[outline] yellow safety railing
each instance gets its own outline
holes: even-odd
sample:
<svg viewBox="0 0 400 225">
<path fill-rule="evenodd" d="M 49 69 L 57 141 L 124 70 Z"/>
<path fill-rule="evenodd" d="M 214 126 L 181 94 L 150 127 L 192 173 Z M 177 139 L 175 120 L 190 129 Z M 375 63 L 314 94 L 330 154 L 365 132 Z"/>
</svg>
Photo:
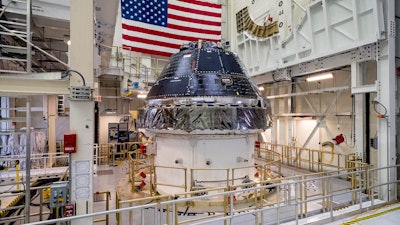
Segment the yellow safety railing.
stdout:
<svg viewBox="0 0 400 225">
<path fill-rule="evenodd" d="M 101 192 L 95 192 L 93 195 L 94 201 L 97 202 L 101 201 L 105 201 L 105 209 L 107 212 L 110 208 L 109 207 L 109 202 L 111 198 L 111 194 L 110 191 L 103 191 Z M 107 214 L 106 213 L 105 218 L 94 219 L 93 222 L 96 223 L 101 222 L 105 222 L 106 225 L 109 225 L 109 215 Z M 105 196 L 105 199 L 102 199 L 101 196 Z"/>
<path fill-rule="evenodd" d="M 326 217 L 332 220 L 338 215 L 334 211 L 339 210 L 344 207 L 357 204 L 357 207 L 351 207 L 352 213 L 365 211 L 366 207 L 370 210 L 377 206 L 369 196 L 370 204 L 364 204 L 368 197 L 365 193 L 368 188 L 381 188 L 386 189 L 399 182 L 399 180 L 385 181 L 369 186 L 369 180 L 364 184 L 359 180 L 358 186 L 353 186 L 351 181 L 347 180 L 353 174 L 357 177 L 362 177 L 366 174 L 381 173 L 390 173 L 396 171 L 400 165 L 366 170 L 360 168 L 362 167 L 350 168 L 343 170 L 276 178 L 252 183 L 241 184 L 224 188 L 209 189 L 186 192 L 174 195 L 168 195 L 122 200 L 117 192 L 116 197 L 116 209 L 105 212 L 99 212 L 56 220 L 44 221 L 34 224 L 39 225 L 54 224 L 68 220 L 73 221 L 84 218 L 92 218 L 103 215 L 117 213 L 117 224 L 131 225 L 136 224 L 163 224 L 168 225 L 217 223 L 224 224 L 230 224 L 236 222 L 239 217 L 246 217 L 246 222 L 253 224 L 278 223 L 282 221 L 292 221 L 297 224 L 298 219 L 308 217 L 322 211 L 330 213 Z M 310 183 L 318 183 L 320 188 L 318 191 L 308 190 Z M 357 196 L 354 202 L 349 197 L 353 192 Z M 339 188 L 334 184 L 338 182 L 347 182 Z M 196 216 L 187 217 L 191 214 Z"/>
<path fill-rule="evenodd" d="M 339 170 L 343 169 L 347 167 L 346 162 L 350 156 L 334 152 L 333 148 L 329 151 L 319 150 L 292 146 L 279 144 L 275 144 L 264 142 L 260 142 L 260 147 L 255 149 L 256 156 L 263 159 L 268 160 L 275 160 L 280 159 L 282 163 L 288 165 L 310 170 L 311 171 L 319 172 L 333 170 Z"/>
<path fill-rule="evenodd" d="M 190 178 L 191 190 L 194 191 L 198 188 L 193 185 L 193 184 L 198 183 L 206 183 L 210 184 L 206 187 L 208 188 L 217 187 L 225 187 L 225 188 L 229 187 L 230 168 L 191 168 L 190 171 Z M 204 178 L 207 177 L 203 174 L 216 173 L 222 173 L 221 177 L 225 175 L 226 179 L 220 180 L 210 180 L 206 179 L 199 181 L 195 178 L 201 173 L 202 173 Z M 220 185 L 212 186 L 213 183 L 225 183 L 227 184 L 222 186 Z M 203 189 L 203 187 L 200 188 Z"/>
<path fill-rule="evenodd" d="M 154 186 L 155 190 L 156 190 L 158 186 L 165 186 L 181 188 L 185 193 L 188 189 L 187 174 L 187 168 L 170 167 L 166 166 L 154 166 Z M 157 171 L 158 169 L 176 171 L 181 171 L 181 180 L 180 184 L 166 183 L 162 183 L 157 180 Z"/>
<path fill-rule="evenodd" d="M 129 48 L 115 46 L 111 48 L 113 53 L 112 56 L 113 61 L 111 65 L 117 68 L 122 68 L 124 72 L 129 73 L 133 77 L 139 79 L 146 84 L 151 81 L 155 81 L 159 76 L 161 74 L 162 70 L 169 60 L 165 59 L 157 58 L 138 56 L 134 56 L 132 51 L 129 51 Z"/>
<path fill-rule="evenodd" d="M 121 200 L 121 199 L 118 193 L 116 193 L 116 208 L 119 209 L 126 207 L 126 204 L 128 207 L 132 207 L 136 205 L 141 205 L 152 202 L 158 202 L 167 201 L 173 199 L 171 195 L 164 195 L 154 196 L 137 199 L 125 200 Z M 117 213 L 116 219 L 118 225 L 126 224 L 126 221 L 124 224 L 123 219 L 123 213 Z M 133 225 L 133 212 L 129 210 L 129 216 L 128 220 L 130 225 Z M 166 210 L 167 214 L 167 218 L 170 217 L 170 210 L 168 209 Z"/>
<path fill-rule="evenodd" d="M 165 200 L 199 197 L 199 201 L 191 200 L 167 204 L 164 209 L 167 214 L 167 224 L 187 224 L 213 218 L 219 218 L 231 213 L 244 213 L 250 210 L 256 210 L 257 224 L 263 220 L 263 210 L 258 210 L 267 207 L 277 207 L 281 204 L 295 204 L 299 218 L 307 217 L 309 212 L 307 205 L 312 201 L 320 200 L 321 210 L 325 212 L 342 207 L 333 201 L 333 196 L 348 192 L 351 197 L 351 204 L 361 201 L 361 193 L 369 193 L 368 186 L 368 172 L 370 165 L 361 163 L 355 155 L 342 155 L 334 152 L 334 150 L 326 151 L 267 143 L 261 143 L 255 149 L 255 158 L 261 161 L 260 165 L 232 168 L 190 168 L 190 183 L 186 179 L 188 174 L 186 168 L 156 166 L 152 163 L 147 165 L 149 159 L 137 152 L 135 159 L 128 159 L 141 165 L 131 169 L 133 174 L 146 165 L 150 168 L 151 177 L 152 195 L 157 194 L 157 186 L 161 185 L 182 188 L 183 192 L 172 196 L 164 197 Z M 162 183 L 157 182 L 157 169 L 182 170 L 182 185 Z M 190 219 L 180 219 L 178 215 L 192 207 L 207 207 L 216 209 L 221 213 L 215 213 Z M 319 172 L 289 177 L 281 177 L 281 171 L 282 163 L 299 168 L 310 169 Z M 217 181 L 204 179 L 198 180 L 199 174 L 203 173 L 207 174 L 221 172 L 225 178 Z M 257 179 L 242 183 L 235 183 L 235 180 L 242 179 L 243 170 L 253 175 Z M 348 182 L 340 188 L 335 188 L 334 183 L 338 181 L 334 178 Z M 212 196 L 219 194 L 219 198 L 207 197 L 208 201 L 204 202 L 201 196 Z M 195 183 L 208 183 L 204 186 L 194 186 Z M 315 186 L 321 187 L 313 190 L 313 182 L 319 182 Z M 296 190 L 295 196 L 289 194 L 291 190 Z M 277 193 L 271 197 L 270 192 Z M 144 203 L 146 198 L 142 198 Z M 129 206 L 133 206 L 132 202 Z"/>
</svg>

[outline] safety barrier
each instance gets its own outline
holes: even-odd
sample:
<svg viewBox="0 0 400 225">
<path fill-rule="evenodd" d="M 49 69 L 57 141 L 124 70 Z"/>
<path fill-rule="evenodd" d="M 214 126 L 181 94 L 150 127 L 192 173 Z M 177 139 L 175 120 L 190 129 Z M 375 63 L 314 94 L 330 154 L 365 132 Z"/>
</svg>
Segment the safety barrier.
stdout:
<svg viewBox="0 0 400 225">
<path fill-rule="evenodd" d="M 150 192 L 150 196 L 157 194 L 157 187 L 161 186 L 170 187 L 181 189 L 181 192 L 185 192 L 189 190 L 194 191 L 207 188 L 222 187 L 227 188 L 231 183 L 234 184 L 234 181 L 239 179 L 243 180 L 246 177 L 236 177 L 236 171 L 245 170 L 249 170 L 252 174 L 248 178 L 253 177 L 259 180 L 281 176 L 281 160 L 269 161 L 265 159 L 261 159 L 262 163 L 247 167 L 231 168 L 192 168 L 189 170 L 188 168 L 154 165 L 154 155 L 149 155 L 139 147 L 138 149 L 129 152 L 127 155 L 129 170 L 129 180 L 131 183 L 131 189 L 133 192 L 142 191 L 147 184 L 143 181 L 149 182 Z M 176 176 L 181 177 L 175 180 L 183 180 L 179 183 L 170 183 L 166 180 L 160 181 L 157 178 L 157 173 L 160 169 L 164 171 L 168 170 Z M 225 177 L 219 181 L 206 179 L 203 180 L 197 180 L 195 174 L 200 174 L 221 173 L 221 177 Z M 139 142 L 133 142 L 133 144 L 142 144 Z M 107 147 L 112 145 L 106 144 Z M 274 170 L 274 174 L 270 173 Z"/>
<path fill-rule="evenodd" d="M 68 166 L 69 162 L 68 155 L 61 153 L 48 153 L 44 154 L 32 154 L 30 162 L 31 167 L 31 172 L 30 176 L 35 176 L 35 174 L 41 174 L 45 175 L 52 171 L 53 169 L 58 167 L 62 168 Z M 6 165 L 0 172 L 0 179 L 13 179 L 19 176 L 26 176 L 25 171 L 26 173 L 25 166 L 25 155 L 16 155 L 12 156 L 4 156 L 0 157 L 0 165 Z M 53 162 L 51 167 L 48 168 L 49 162 Z M 19 165 L 19 169 L 17 171 L 16 166 Z"/>
<path fill-rule="evenodd" d="M 107 143 L 108 144 L 99 144 L 101 145 L 95 144 L 94 147 L 94 164 L 97 165 L 109 165 L 111 161 L 111 151 L 112 145 Z"/>
<path fill-rule="evenodd" d="M 45 185 L 45 186 L 36 187 L 37 185 L 37 181 L 32 183 L 30 189 L 31 192 L 36 193 L 31 199 L 30 202 L 31 207 L 35 206 L 40 208 L 34 213 L 30 214 L 30 220 L 36 220 L 41 221 L 49 219 L 43 217 L 51 214 L 51 209 L 46 210 L 46 205 L 49 201 L 50 195 L 50 186 Z M 6 217 L 2 217 L 10 211 L 18 210 L 22 210 L 25 208 L 25 204 L 19 205 L 17 204 L 25 197 L 25 190 L 21 189 L 23 190 L 13 191 L 6 193 L 2 193 L 1 197 L 3 200 L 7 198 L 12 199 L 5 207 L 0 208 L 0 224 L 4 224 L 17 222 L 24 223 L 25 219 L 25 215 L 15 215 Z M 59 181 L 64 181 L 67 177 L 67 170 L 59 179 Z"/>
<path fill-rule="evenodd" d="M 109 209 L 109 202 L 111 198 L 111 194 L 110 191 L 103 191 L 101 192 L 95 192 L 93 196 L 94 202 L 106 201 L 105 202 L 105 211 L 108 211 Z M 94 223 L 103 222 L 105 222 L 106 225 L 109 225 L 109 216 L 107 213 L 104 218 L 100 218 L 96 219 L 93 220 Z"/>
<path fill-rule="evenodd" d="M 145 83 L 150 82 L 154 82 L 160 74 L 162 70 L 167 63 L 168 60 L 164 59 L 159 59 L 148 57 L 137 56 L 133 56 L 132 50 L 131 52 L 127 47 L 112 46 L 113 53 L 112 58 L 115 59 L 115 65 L 111 65 L 117 68 L 122 68 L 124 72 L 127 72 L 135 78 L 140 79 Z"/>
<path fill-rule="evenodd" d="M 307 169 L 310 171 L 318 172 L 340 170 L 348 167 L 347 161 L 356 161 L 359 159 L 353 154 L 345 155 L 334 152 L 333 147 L 329 153 L 329 151 L 319 150 L 299 147 L 279 144 L 275 144 L 264 142 L 257 142 L 255 148 L 255 152 L 257 157 L 266 159 L 271 160 L 276 160 L 280 159 L 283 164 L 293 166 L 298 168 Z"/>
<path fill-rule="evenodd" d="M 160 186 L 166 186 L 170 187 L 181 188 L 183 192 L 186 192 L 188 190 L 187 173 L 187 168 L 182 168 L 163 166 L 152 166 L 154 173 L 154 184 L 153 186 L 156 191 L 157 189 L 157 187 Z M 162 183 L 157 180 L 157 171 L 162 169 L 163 171 L 167 170 L 172 171 L 176 171 L 174 174 L 176 175 L 180 173 L 180 176 L 182 181 L 180 184 L 166 183 Z"/>
<path fill-rule="evenodd" d="M 192 224 L 211 224 L 218 221 L 225 222 L 229 224 L 250 224 L 279 223 L 291 221 L 298 223 L 300 218 L 307 218 L 317 213 L 326 212 L 330 220 L 341 214 L 341 209 L 350 206 L 357 206 L 357 211 L 362 212 L 365 207 L 375 207 L 374 199 L 378 196 L 369 195 L 368 190 L 382 187 L 386 188 L 399 182 L 399 180 L 377 184 L 371 184 L 369 180 L 364 182 L 360 179 L 357 180 L 358 184 L 355 188 L 347 177 L 371 177 L 375 173 L 396 171 L 400 165 L 367 170 L 363 169 L 356 169 L 352 171 L 343 170 L 290 177 L 284 177 L 273 180 L 264 181 L 259 183 L 241 184 L 235 187 L 231 186 L 227 189 L 206 189 L 207 195 L 195 195 L 200 191 L 188 192 L 177 195 L 165 195 L 124 201 L 118 200 L 117 205 L 118 209 L 105 212 L 94 213 L 55 220 L 32 223 L 34 225 L 47 224 L 78 219 L 118 213 L 118 224 L 130 225 L 145 224 L 163 225 Z M 322 188 L 312 195 L 313 190 L 307 190 L 311 183 L 319 183 Z M 196 211 L 195 207 L 203 201 L 208 203 L 207 211 Z M 347 182 L 347 186 L 337 189 L 333 184 L 339 182 Z M 245 199 L 237 198 L 245 194 L 252 197 Z M 212 204 L 216 201 L 220 201 L 220 205 Z M 354 200 L 350 197 L 354 195 Z"/>
<path fill-rule="evenodd" d="M 187 171 L 181 168 L 154 166 L 153 158 L 144 154 L 138 150 L 132 151 L 125 156 L 130 162 L 130 180 L 134 186 L 135 178 L 139 171 L 147 168 L 151 183 L 150 195 L 158 195 L 155 191 L 158 184 L 168 186 L 173 184 L 157 183 L 157 169 L 177 169 L 182 170 L 182 185 L 174 185 L 185 190 L 178 194 L 153 196 L 131 200 L 121 200 L 120 196 L 116 193 L 117 208 L 113 210 L 61 219 L 57 221 L 67 221 L 82 218 L 102 215 L 117 214 L 117 224 L 172 224 L 207 224 L 219 221 L 230 222 L 230 224 L 257 224 L 266 222 L 277 223 L 285 221 L 297 221 L 301 218 L 306 218 L 318 212 L 328 212 L 331 219 L 336 215 L 336 211 L 348 206 L 358 204 L 361 211 L 364 206 L 363 202 L 370 200 L 374 206 L 374 199 L 378 198 L 377 189 L 384 187 L 388 188 L 392 184 L 399 181 L 378 184 L 376 180 L 377 174 L 384 170 L 396 170 L 395 167 L 373 169 L 367 164 L 360 162 L 355 155 L 342 155 L 330 152 L 266 143 L 261 143 L 255 150 L 255 157 L 264 164 L 240 168 L 203 169 L 195 168 L 190 170 L 190 184 L 195 183 L 194 174 L 200 172 L 209 172 L 222 171 L 226 176 L 225 184 L 221 187 L 207 187 L 197 188 L 187 184 Z M 307 168 L 318 173 L 286 177 L 280 177 L 282 163 L 299 168 Z M 257 182 L 250 182 L 235 184 L 234 180 L 240 178 L 236 176 L 237 172 L 243 169 L 253 169 L 258 176 Z M 345 184 L 337 188 L 334 184 L 341 181 Z M 271 175 L 272 167 L 276 173 L 275 176 Z M 122 151 L 127 149 L 121 146 Z M 48 224 L 40 222 L 35 224 Z"/>
</svg>

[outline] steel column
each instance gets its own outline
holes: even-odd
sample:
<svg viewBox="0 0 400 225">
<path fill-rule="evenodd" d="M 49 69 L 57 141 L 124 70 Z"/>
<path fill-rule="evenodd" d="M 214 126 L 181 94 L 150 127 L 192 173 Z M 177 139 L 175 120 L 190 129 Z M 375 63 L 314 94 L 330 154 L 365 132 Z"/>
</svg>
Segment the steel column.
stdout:
<svg viewBox="0 0 400 225">
<path fill-rule="evenodd" d="M 377 59 L 377 77 L 381 84 L 381 87 L 378 93 L 377 100 L 386 108 L 387 112 L 386 117 L 378 120 L 378 147 L 379 151 L 378 158 L 378 167 L 393 166 L 396 162 L 396 96 L 393 94 L 396 93 L 396 79 L 395 56 L 395 34 L 391 32 L 392 26 L 395 20 L 395 0 L 388 0 L 384 2 L 384 7 L 386 10 L 386 29 L 387 40 L 380 43 L 380 54 Z M 392 184 L 388 186 L 382 186 L 379 190 L 379 198 L 386 201 L 392 201 L 396 199 L 395 184 Z M 396 180 L 395 173 L 395 169 L 389 169 L 378 173 L 378 179 L 379 183 L 392 182 Z"/>
<path fill-rule="evenodd" d="M 91 213 L 93 209 L 93 170 L 92 166 L 93 158 L 94 132 L 94 101 L 90 100 L 86 101 L 70 101 L 70 130 L 77 134 L 77 153 L 72 154 L 72 175 L 70 179 L 72 182 L 72 201 L 76 203 L 76 214 L 81 215 Z M 94 1 L 70 0 L 70 27 L 71 33 L 70 38 L 71 42 L 70 51 L 70 68 L 80 72 L 83 76 L 86 82 L 86 86 L 93 88 L 94 70 L 94 20 Z M 82 174 L 79 164 L 84 165 L 85 167 L 84 175 L 88 178 L 83 189 L 78 186 L 83 184 L 76 183 L 78 179 Z M 84 86 L 83 82 L 79 76 L 71 76 L 70 86 Z M 72 222 L 72 225 L 88 224 L 94 224 L 91 218 L 83 218 Z"/>
</svg>

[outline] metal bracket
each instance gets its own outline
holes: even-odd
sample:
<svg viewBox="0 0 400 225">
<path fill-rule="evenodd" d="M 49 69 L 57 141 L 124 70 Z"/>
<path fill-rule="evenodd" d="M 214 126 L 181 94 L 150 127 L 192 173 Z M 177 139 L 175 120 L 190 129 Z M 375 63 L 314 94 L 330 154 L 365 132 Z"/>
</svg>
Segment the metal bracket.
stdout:
<svg viewBox="0 0 400 225">
<path fill-rule="evenodd" d="M 272 73 L 272 76 L 275 82 L 276 81 L 291 80 L 291 72 L 290 68 L 285 68 L 283 69 L 278 69 Z"/>
<path fill-rule="evenodd" d="M 353 87 L 351 89 L 351 94 L 360 94 L 365 93 L 378 92 L 379 90 L 380 83 L 377 79 L 375 82 L 375 84 L 369 85 L 365 85 Z"/>
</svg>

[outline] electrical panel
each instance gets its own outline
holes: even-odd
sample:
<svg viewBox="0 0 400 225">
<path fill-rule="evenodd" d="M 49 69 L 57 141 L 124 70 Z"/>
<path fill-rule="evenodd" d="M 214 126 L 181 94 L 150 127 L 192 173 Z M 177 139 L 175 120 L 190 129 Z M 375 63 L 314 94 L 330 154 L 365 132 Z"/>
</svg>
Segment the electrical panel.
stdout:
<svg viewBox="0 0 400 225">
<path fill-rule="evenodd" d="M 64 153 L 76 153 L 76 145 L 77 147 L 76 138 L 76 134 L 64 134 Z"/>
<path fill-rule="evenodd" d="M 72 86 L 70 88 L 70 100 L 91 100 L 91 88 L 86 86 L 80 86 L 76 87 Z"/>
<path fill-rule="evenodd" d="M 130 140 L 129 136 L 130 136 L 129 132 L 129 128 L 128 123 L 109 123 L 108 126 L 108 128 L 109 142 L 115 141 L 119 143 L 127 142 Z"/>
<path fill-rule="evenodd" d="M 378 138 L 376 137 L 372 138 L 370 140 L 370 147 L 372 147 L 376 149 L 378 149 Z"/>
<path fill-rule="evenodd" d="M 61 207 L 65 206 L 67 201 L 67 192 L 68 182 L 54 182 L 50 187 L 50 208 Z"/>
</svg>

